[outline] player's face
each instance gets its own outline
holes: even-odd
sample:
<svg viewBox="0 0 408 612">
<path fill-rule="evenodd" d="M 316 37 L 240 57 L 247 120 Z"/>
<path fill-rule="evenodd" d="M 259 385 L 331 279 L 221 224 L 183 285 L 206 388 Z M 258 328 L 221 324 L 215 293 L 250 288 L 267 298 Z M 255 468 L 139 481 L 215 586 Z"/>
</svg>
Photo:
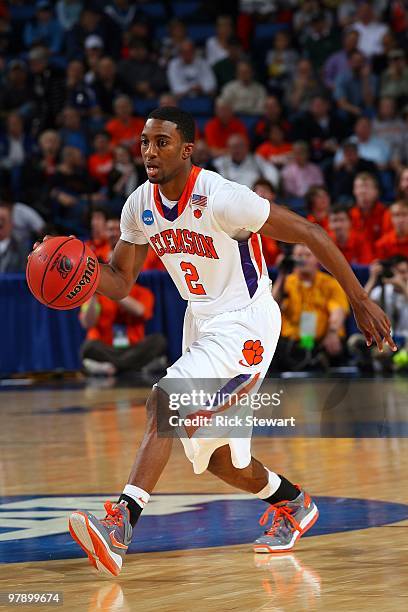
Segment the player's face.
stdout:
<svg viewBox="0 0 408 612">
<path fill-rule="evenodd" d="M 183 142 L 181 134 L 177 127 L 173 122 L 156 119 L 148 119 L 144 127 L 141 137 L 141 152 L 148 178 L 151 183 L 164 184 L 172 180 L 183 170 L 191 155 L 194 147 L 193 143 L 187 143 Z"/>
</svg>

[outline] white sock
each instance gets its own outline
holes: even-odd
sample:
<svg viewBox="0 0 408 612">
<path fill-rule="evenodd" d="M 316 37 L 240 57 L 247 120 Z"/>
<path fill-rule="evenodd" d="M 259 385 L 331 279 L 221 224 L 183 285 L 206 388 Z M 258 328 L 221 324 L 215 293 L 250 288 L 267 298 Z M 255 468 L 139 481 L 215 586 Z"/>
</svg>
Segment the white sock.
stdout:
<svg viewBox="0 0 408 612">
<path fill-rule="evenodd" d="M 150 498 L 150 494 L 138 487 L 133 485 L 127 484 L 122 493 L 130 497 L 143 509 L 147 504 Z"/>
<path fill-rule="evenodd" d="M 268 482 L 263 489 L 256 493 L 256 496 L 261 499 L 267 499 L 277 491 L 281 483 L 281 479 L 276 473 L 272 472 L 264 466 L 266 471 L 268 472 Z"/>
</svg>

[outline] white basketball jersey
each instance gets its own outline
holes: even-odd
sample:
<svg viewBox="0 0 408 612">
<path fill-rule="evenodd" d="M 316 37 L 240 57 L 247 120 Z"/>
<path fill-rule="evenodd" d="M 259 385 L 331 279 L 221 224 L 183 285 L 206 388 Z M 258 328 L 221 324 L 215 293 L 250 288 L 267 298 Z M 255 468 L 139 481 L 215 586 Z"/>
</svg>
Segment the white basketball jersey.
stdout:
<svg viewBox="0 0 408 612">
<path fill-rule="evenodd" d="M 176 285 L 183 299 L 188 301 L 194 315 L 203 318 L 217 314 L 246 307 L 271 287 L 262 251 L 260 236 L 256 233 L 268 218 L 270 206 L 268 201 L 258 196 L 246 187 L 227 180 L 215 173 L 193 166 L 182 196 L 177 203 L 169 203 L 160 192 L 159 186 L 147 182 L 140 186 L 128 199 L 122 211 L 121 224 L 121 239 L 136 244 L 149 244 L 161 259 Z"/>
</svg>

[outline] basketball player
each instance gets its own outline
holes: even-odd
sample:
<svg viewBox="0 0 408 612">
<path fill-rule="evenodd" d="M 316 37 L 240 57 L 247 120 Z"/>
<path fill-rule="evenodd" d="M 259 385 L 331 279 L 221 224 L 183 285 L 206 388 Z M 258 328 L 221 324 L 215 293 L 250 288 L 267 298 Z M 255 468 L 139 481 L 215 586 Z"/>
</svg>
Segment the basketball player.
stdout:
<svg viewBox="0 0 408 612">
<path fill-rule="evenodd" d="M 390 334 L 390 323 L 383 311 L 368 298 L 342 254 L 322 229 L 282 207 L 270 203 L 245 187 L 229 181 L 217 174 L 191 165 L 195 127 L 192 116 L 176 108 L 165 107 L 154 111 L 147 118 L 141 138 L 141 150 L 148 178 L 127 200 L 121 216 L 121 238 L 115 248 L 110 263 L 102 266 L 98 292 L 117 300 L 127 296 L 142 267 L 150 244 L 162 260 L 184 299 L 188 301 L 184 325 L 183 354 L 153 389 L 147 401 L 147 426 L 127 483 L 117 503 L 105 502 L 106 517 L 100 521 L 88 511 L 76 511 L 70 516 L 69 527 L 72 536 L 88 555 L 90 561 L 97 569 L 116 575 L 121 571 L 123 558 L 132 538 L 132 532 L 170 456 L 173 438 L 158 435 L 158 423 L 172 416 L 165 379 L 179 379 L 179 391 L 183 391 L 194 377 L 228 379 L 228 389 L 248 394 L 265 375 L 273 356 L 280 332 L 280 311 L 270 292 L 270 283 L 261 249 L 260 234 L 291 243 L 305 243 L 322 263 L 339 281 L 349 298 L 358 325 L 369 345 L 375 340 L 381 351 L 384 341 L 395 351 L 395 345 Z M 290 550 L 298 538 L 312 526 L 318 517 L 318 508 L 307 493 L 251 456 L 250 437 L 201 438 L 184 436 L 182 442 L 196 474 L 207 470 L 233 487 L 252 493 L 268 505 L 260 524 L 265 525 L 271 518 L 271 524 L 254 544 L 254 551 L 272 553 Z"/>
</svg>

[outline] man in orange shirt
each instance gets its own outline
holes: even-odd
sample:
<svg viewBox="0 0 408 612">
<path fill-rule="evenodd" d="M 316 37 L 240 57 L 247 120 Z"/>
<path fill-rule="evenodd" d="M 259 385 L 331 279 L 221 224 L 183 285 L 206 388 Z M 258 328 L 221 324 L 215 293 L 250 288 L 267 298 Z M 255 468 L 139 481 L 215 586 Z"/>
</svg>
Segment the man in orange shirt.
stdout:
<svg viewBox="0 0 408 612">
<path fill-rule="evenodd" d="M 144 126 L 144 120 L 138 117 L 133 116 L 132 102 L 129 96 L 121 95 L 114 100 L 114 117 L 106 123 L 105 130 L 111 135 L 111 143 L 113 147 L 119 144 L 124 145 L 131 149 L 132 153 L 138 158 L 140 157 L 140 136 Z"/>
<path fill-rule="evenodd" d="M 101 131 L 96 134 L 93 141 L 94 149 L 94 153 L 89 156 L 88 163 L 88 170 L 90 175 L 99 182 L 100 186 L 106 186 L 108 183 L 108 176 L 113 166 L 113 155 L 110 146 L 110 136 L 106 131 Z"/>
<path fill-rule="evenodd" d="M 329 234 L 332 239 L 350 264 L 356 264 L 365 265 L 371 263 L 374 258 L 371 245 L 365 241 L 352 229 L 351 220 L 349 214 L 349 210 L 346 206 L 338 205 L 332 208 L 329 214 Z"/>
<path fill-rule="evenodd" d="M 382 236 L 384 232 L 384 228 L 388 222 L 389 214 L 385 206 L 378 200 L 379 194 L 378 184 L 376 178 L 372 175 L 368 173 L 361 173 L 356 176 L 353 186 L 353 191 L 355 199 L 355 206 L 351 209 L 350 214 L 353 229 L 357 232 L 361 239 L 371 245 Z"/>
<path fill-rule="evenodd" d="M 285 140 L 283 129 L 278 125 L 271 125 L 269 132 L 269 139 L 256 148 L 256 153 L 278 167 L 281 167 L 290 161 L 293 147 L 292 143 Z"/>
<path fill-rule="evenodd" d="M 206 142 L 210 149 L 211 153 L 214 157 L 227 154 L 228 150 L 227 143 L 230 136 L 234 134 L 241 134 L 249 141 L 248 133 L 244 124 L 241 120 L 234 116 L 231 106 L 218 97 L 215 104 L 215 117 L 208 121 L 204 129 L 204 134 Z"/>
<path fill-rule="evenodd" d="M 87 331 L 87 337 L 81 349 L 81 357 L 84 368 L 87 373 L 111 376 L 125 372 L 143 372 L 148 373 L 157 363 L 157 358 L 164 355 L 166 348 L 166 339 L 160 334 L 153 334 L 145 337 L 145 323 L 153 317 L 154 301 L 154 294 L 148 289 L 135 283 L 128 297 L 116 302 L 102 295 L 95 294 L 88 302 L 81 307 L 80 315 L 80 323 Z M 111 251 L 113 250 L 120 237 L 120 219 L 113 216 L 106 221 L 106 231 Z"/>
<path fill-rule="evenodd" d="M 387 259 L 399 254 L 408 258 L 408 201 L 403 200 L 395 203 L 390 207 L 391 221 L 393 228 L 375 243 L 375 253 L 377 258 L 382 259 Z"/>
<path fill-rule="evenodd" d="M 109 261 L 112 249 L 107 236 L 107 225 L 108 211 L 102 206 L 94 206 L 91 211 L 90 224 L 91 238 L 85 242 L 95 254 L 98 260 L 105 263 Z"/>
</svg>

